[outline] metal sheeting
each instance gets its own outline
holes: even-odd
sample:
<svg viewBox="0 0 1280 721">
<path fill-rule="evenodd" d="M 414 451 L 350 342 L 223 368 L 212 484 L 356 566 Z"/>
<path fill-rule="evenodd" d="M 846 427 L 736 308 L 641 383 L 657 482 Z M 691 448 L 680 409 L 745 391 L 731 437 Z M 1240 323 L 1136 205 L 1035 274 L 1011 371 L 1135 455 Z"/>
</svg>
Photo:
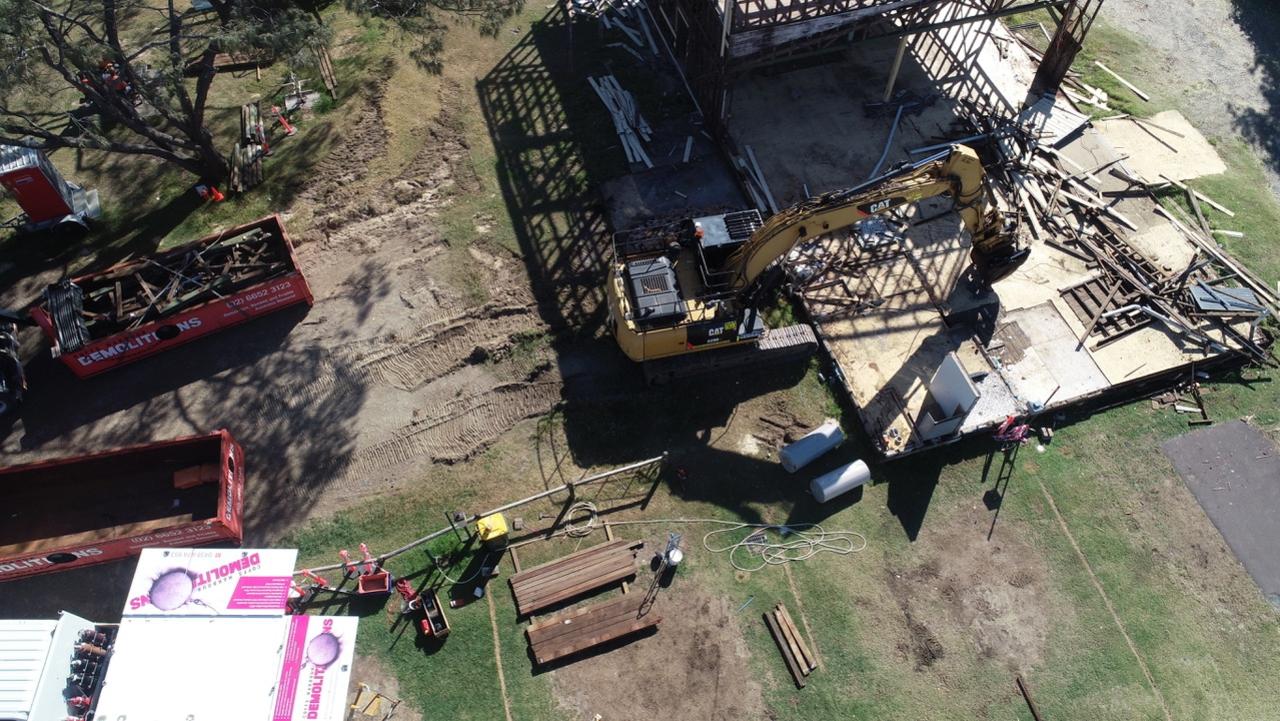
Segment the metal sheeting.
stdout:
<svg viewBox="0 0 1280 721">
<path fill-rule="evenodd" d="M 1191 294 L 1198 308 L 1205 311 L 1226 312 L 1253 314 L 1261 313 L 1264 309 L 1260 303 L 1255 292 L 1246 288 L 1220 287 L 1214 287 L 1200 281 L 1196 286 L 1190 288 Z"/>
<path fill-rule="evenodd" d="M 6 173 L 24 168 L 41 167 L 41 160 L 39 151 L 22 146 L 0 145 L 0 174 Z"/>
<path fill-rule="evenodd" d="M 0 621 L 0 721 L 25 721 L 29 718 L 44 667 L 53 642 L 53 634 L 57 626 L 57 621 L 26 620 Z"/>
</svg>

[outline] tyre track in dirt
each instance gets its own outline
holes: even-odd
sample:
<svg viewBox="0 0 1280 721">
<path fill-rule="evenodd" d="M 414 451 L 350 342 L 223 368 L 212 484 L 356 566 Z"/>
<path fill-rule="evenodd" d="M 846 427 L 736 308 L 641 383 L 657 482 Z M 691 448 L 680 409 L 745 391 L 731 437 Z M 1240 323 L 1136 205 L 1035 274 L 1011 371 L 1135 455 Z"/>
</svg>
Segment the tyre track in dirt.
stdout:
<svg viewBox="0 0 1280 721">
<path fill-rule="evenodd" d="M 528 306 L 499 306 L 455 316 L 429 325 L 407 340 L 364 353 L 354 347 L 339 347 L 328 351 L 314 363 L 317 370 L 311 380 L 276 389 L 264 389 L 271 396 L 259 411 L 266 416 L 274 415 L 280 405 L 293 409 L 308 405 L 346 385 L 370 386 L 378 382 L 408 392 L 416 391 L 431 382 L 463 368 L 499 356 L 513 345 L 521 334 L 540 331 L 535 308 Z"/>
<path fill-rule="evenodd" d="M 410 472 L 412 463 L 458 463 L 482 451 L 519 422 L 551 411 L 563 398 L 559 373 L 510 356 L 524 334 L 545 332 L 519 259 L 476 242 L 468 245 L 471 276 L 459 278 L 438 218 L 460 196 L 482 190 L 470 153 L 460 100 L 465 90 L 454 82 L 441 86 L 441 114 L 421 132 L 423 145 L 401 173 L 383 182 L 370 184 L 369 167 L 387 153 L 383 87 L 376 89 L 338 147 L 316 166 L 315 179 L 301 196 L 317 209 L 299 258 L 316 291 L 315 313 L 324 321 L 309 332 L 300 351 L 309 354 L 305 374 L 265 390 L 248 410 L 263 424 L 277 423 L 282 414 L 302 414 L 348 392 L 360 398 L 354 418 L 336 419 L 355 430 L 351 452 L 308 472 L 324 474 L 326 494 L 337 500 L 382 491 L 395 476 Z M 462 282 L 483 284 L 488 302 L 466 301 L 475 292 Z M 348 329 L 371 315 L 377 319 L 354 337 Z"/>
<path fill-rule="evenodd" d="M 356 450 L 339 484 L 345 490 L 371 490 L 378 482 L 380 473 L 428 455 L 435 462 L 450 464 L 464 461 L 478 453 L 519 422 L 552 411 L 561 400 L 561 387 L 558 381 L 509 382 L 480 394 L 457 398 L 437 409 L 429 416 L 402 427 L 390 439 Z"/>
<path fill-rule="evenodd" d="M 494 307 L 486 316 L 455 320 L 440 327 L 429 327 L 411 339 L 360 360 L 356 367 L 365 373 L 402 390 L 411 391 L 464 365 L 481 362 L 498 355 L 510 348 L 521 334 L 541 330 L 534 308 L 527 306 Z"/>
</svg>

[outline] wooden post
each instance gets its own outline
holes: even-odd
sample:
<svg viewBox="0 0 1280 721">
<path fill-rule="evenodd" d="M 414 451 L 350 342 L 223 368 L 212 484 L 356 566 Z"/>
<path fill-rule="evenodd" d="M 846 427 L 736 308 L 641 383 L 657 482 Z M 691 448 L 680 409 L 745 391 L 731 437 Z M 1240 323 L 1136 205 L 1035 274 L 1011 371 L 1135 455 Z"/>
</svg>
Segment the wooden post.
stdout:
<svg viewBox="0 0 1280 721">
<path fill-rule="evenodd" d="M 910 36 L 904 35 L 899 40 L 898 46 L 894 60 L 892 64 L 888 80 L 886 84 L 883 101 L 887 102 L 891 99 L 901 65 Z"/>
<path fill-rule="evenodd" d="M 1017 686 L 1027 705 L 1035 721 L 1043 721 L 1037 708 L 1025 683 L 1021 677 L 1017 675 L 1016 680 Z"/>
</svg>

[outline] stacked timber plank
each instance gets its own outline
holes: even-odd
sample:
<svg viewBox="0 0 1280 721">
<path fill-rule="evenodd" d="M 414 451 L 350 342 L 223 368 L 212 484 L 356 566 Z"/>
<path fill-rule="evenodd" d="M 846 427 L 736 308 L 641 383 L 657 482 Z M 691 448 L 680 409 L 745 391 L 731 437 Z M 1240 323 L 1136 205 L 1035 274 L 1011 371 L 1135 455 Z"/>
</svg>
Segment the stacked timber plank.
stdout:
<svg viewBox="0 0 1280 721">
<path fill-rule="evenodd" d="M 607 46 L 619 48 L 628 53 L 641 62 L 645 62 L 645 56 L 641 53 L 649 53 L 657 57 L 659 52 L 655 29 L 650 26 L 651 15 L 644 4 L 638 0 L 604 0 L 598 3 L 591 0 L 584 0 L 574 4 L 573 12 L 597 16 L 604 31 L 617 31 L 625 41 L 611 43 Z"/>
<path fill-rule="evenodd" d="M 806 677 L 817 668 L 817 660 L 806 641 L 783 604 L 779 602 L 774 608 L 763 614 L 765 622 L 781 651 L 788 670 L 792 675 L 797 687 L 802 688 L 806 685 Z"/>
<path fill-rule="evenodd" d="M 779 212 L 779 207 L 761 170 L 751 145 L 744 145 L 745 157 L 735 155 L 734 159 L 746 180 L 745 186 L 749 192 L 756 207 L 766 216 Z"/>
<path fill-rule="evenodd" d="M 641 162 L 648 168 L 655 167 L 640 141 L 649 142 L 652 138 L 652 130 L 640 112 L 633 95 L 622 88 L 613 75 L 605 75 L 598 77 L 588 76 L 587 81 L 609 111 L 629 163 Z"/>
<path fill-rule="evenodd" d="M 218 53 L 214 55 L 212 65 L 215 72 L 265 67 L 271 65 L 274 61 L 274 56 L 271 52 L 263 50 L 249 52 L 227 53 Z M 189 76 L 199 75 L 203 65 L 203 56 L 198 56 L 188 61 L 185 67 L 185 73 Z"/>
<path fill-rule="evenodd" d="M 640 545 L 637 541 L 615 540 L 587 548 L 556 560 L 515 574 L 508 580 L 516 600 L 518 615 L 525 616 L 635 575 L 636 550 Z"/>
<path fill-rule="evenodd" d="M 265 128 L 262 121 L 260 107 L 257 102 L 245 104 L 241 108 L 240 136 L 229 156 L 230 175 L 229 184 L 232 191 L 243 192 L 260 184 L 263 179 L 262 157 L 266 154 L 268 147 Z"/>
<path fill-rule="evenodd" d="M 640 593 L 616 597 L 608 601 L 581 607 L 552 616 L 533 624 L 525 631 L 535 658 L 539 664 L 544 664 L 657 625 L 662 619 L 656 614 L 642 609 L 645 600 Z"/>
<path fill-rule="evenodd" d="M 328 48 L 321 44 L 315 46 L 314 52 L 317 60 L 319 72 L 324 85 L 331 98 L 337 99 L 337 82 L 331 58 L 327 49 Z"/>
</svg>

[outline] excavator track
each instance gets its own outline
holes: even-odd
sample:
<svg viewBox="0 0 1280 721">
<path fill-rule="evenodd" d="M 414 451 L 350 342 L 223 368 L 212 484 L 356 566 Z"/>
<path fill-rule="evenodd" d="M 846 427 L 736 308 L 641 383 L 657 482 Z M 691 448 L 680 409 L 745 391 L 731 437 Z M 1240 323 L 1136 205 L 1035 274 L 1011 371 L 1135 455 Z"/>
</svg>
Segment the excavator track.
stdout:
<svg viewBox="0 0 1280 721">
<path fill-rule="evenodd" d="M 713 349 L 692 354 L 676 356 L 645 362 L 643 366 L 646 382 L 651 385 L 660 385 L 679 379 L 699 376 L 723 370 L 742 367 L 759 368 L 772 365 L 805 360 L 817 350 L 818 342 L 812 328 L 805 323 L 766 330 L 765 336 L 755 343 L 735 346 L 725 349 Z"/>
</svg>

